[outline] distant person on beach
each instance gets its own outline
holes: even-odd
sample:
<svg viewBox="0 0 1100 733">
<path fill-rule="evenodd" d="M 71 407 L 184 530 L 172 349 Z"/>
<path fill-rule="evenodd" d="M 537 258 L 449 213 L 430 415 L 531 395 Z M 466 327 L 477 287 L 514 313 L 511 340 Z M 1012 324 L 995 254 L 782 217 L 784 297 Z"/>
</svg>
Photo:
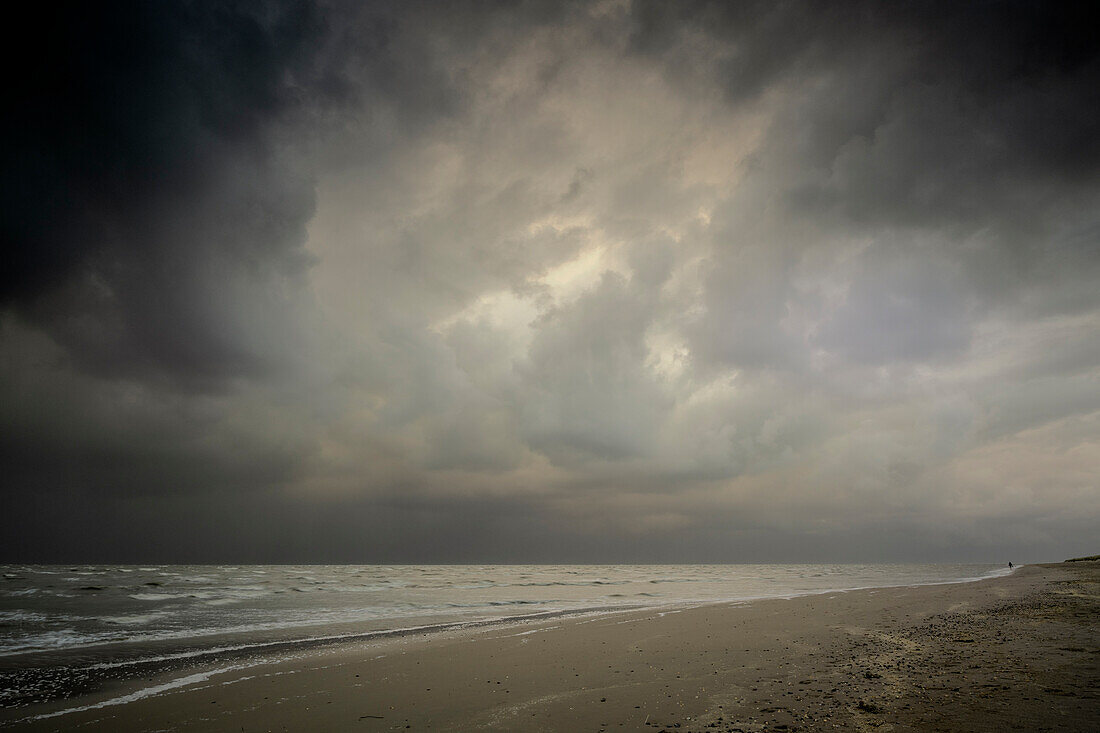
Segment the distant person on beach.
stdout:
<svg viewBox="0 0 1100 733">
<path fill-rule="evenodd" d="M 1013 563 L 1010 561 L 1008 564 L 1009 569 L 1012 569 L 1013 567 Z"/>
</svg>

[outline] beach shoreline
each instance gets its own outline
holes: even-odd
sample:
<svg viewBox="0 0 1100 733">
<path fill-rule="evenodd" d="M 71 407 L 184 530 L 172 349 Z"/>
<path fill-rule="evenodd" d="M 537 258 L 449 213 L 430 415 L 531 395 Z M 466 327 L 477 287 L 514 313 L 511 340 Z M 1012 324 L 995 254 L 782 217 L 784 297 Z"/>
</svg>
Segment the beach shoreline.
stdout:
<svg viewBox="0 0 1100 733">
<path fill-rule="evenodd" d="M 1089 562 L 1025 567 L 1011 575 L 968 583 L 863 589 L 758 601 L 570 616 L 364 640 L 291 652 L 261 661 L 200 668 L 189 675 L 143 681 L 141 686 L 4 711 L 3 726 L 21 730 L 322 730 L 801 730 L 977 730 L 1026 729 L 1091 730 L 1100 714 L 1098 659 L 1100 563 Z M 95 707 L 122 698 L 130 701 Z"/>
</svg>

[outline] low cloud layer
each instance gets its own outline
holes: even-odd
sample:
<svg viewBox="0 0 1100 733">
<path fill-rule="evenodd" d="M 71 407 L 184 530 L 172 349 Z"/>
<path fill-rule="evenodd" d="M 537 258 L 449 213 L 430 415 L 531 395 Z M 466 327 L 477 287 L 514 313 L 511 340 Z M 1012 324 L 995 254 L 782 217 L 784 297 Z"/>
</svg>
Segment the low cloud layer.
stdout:
<svg viewBox="0 0 1100 733">
<path fill-rule="evenodd" d="M 495 561 L 1034 560 L 1094 552 L 1100 449 L 1100 171 L 1100 50 L 1075 4 L 661 3 L 627 2 L 442 5 L 423 3 L 119 6 L 41 14 L 34 26 L 44 39 L 36 72 L 17 75 L 3 153 L 5 266 L 0 275 L 0 551 L 18 560 Z"/>
</svg>

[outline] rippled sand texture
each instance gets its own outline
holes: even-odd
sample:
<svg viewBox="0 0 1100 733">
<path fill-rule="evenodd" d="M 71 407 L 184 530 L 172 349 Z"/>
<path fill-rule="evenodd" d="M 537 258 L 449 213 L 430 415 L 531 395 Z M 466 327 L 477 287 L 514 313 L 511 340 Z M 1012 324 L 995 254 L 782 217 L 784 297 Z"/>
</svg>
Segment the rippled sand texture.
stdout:
<svg viewBox="0 0 1100 733">
<path fill-rule="evenodd" d="M 709 605 L 672 612 L 636 611 L 374 641 L 315 651 L 246 668 L 198 673 L 193 684 L 132 702 L 18 724 L 28 730 L 134 731 L 139 730 L 316 730 L 323 731 L 448 730 L 598 731 L 603 730 L 704 731 L 852 730 L 911 731 L 1095 730 L 1100 710 L 1100 562 L 1028 567 L 1009 577 L 962 584 L 855 591 L 739 605 Z M 95 704 L 90 698 L 56 705 Z"/>
</svg>

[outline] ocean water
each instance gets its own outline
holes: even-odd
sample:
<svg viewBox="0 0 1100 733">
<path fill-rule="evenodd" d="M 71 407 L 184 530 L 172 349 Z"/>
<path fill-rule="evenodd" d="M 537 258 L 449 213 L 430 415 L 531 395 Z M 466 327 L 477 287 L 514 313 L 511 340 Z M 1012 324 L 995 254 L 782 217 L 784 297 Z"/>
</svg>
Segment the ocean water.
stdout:
<svg viewBox="0 0 1100 733">
<path fill-rule="evenodd" d="M 290 645 L 333 643 L 343 640 L 477 624 L 502 623 L 565 613 L 601 613 L 634 608 L 787 597 L 841 590 L 970 581 L 1006 573 L 1008 568 L 983 564 L 844 564 L 834 565 L 752 565 L 366 566 L 301 565 L 151 566 L 0 566 L 0 705 L 15 706 L 77 694 L 105 676 L 145 675 L 198 662 L 214 655 L 258 653 Z"/>
</svg>

